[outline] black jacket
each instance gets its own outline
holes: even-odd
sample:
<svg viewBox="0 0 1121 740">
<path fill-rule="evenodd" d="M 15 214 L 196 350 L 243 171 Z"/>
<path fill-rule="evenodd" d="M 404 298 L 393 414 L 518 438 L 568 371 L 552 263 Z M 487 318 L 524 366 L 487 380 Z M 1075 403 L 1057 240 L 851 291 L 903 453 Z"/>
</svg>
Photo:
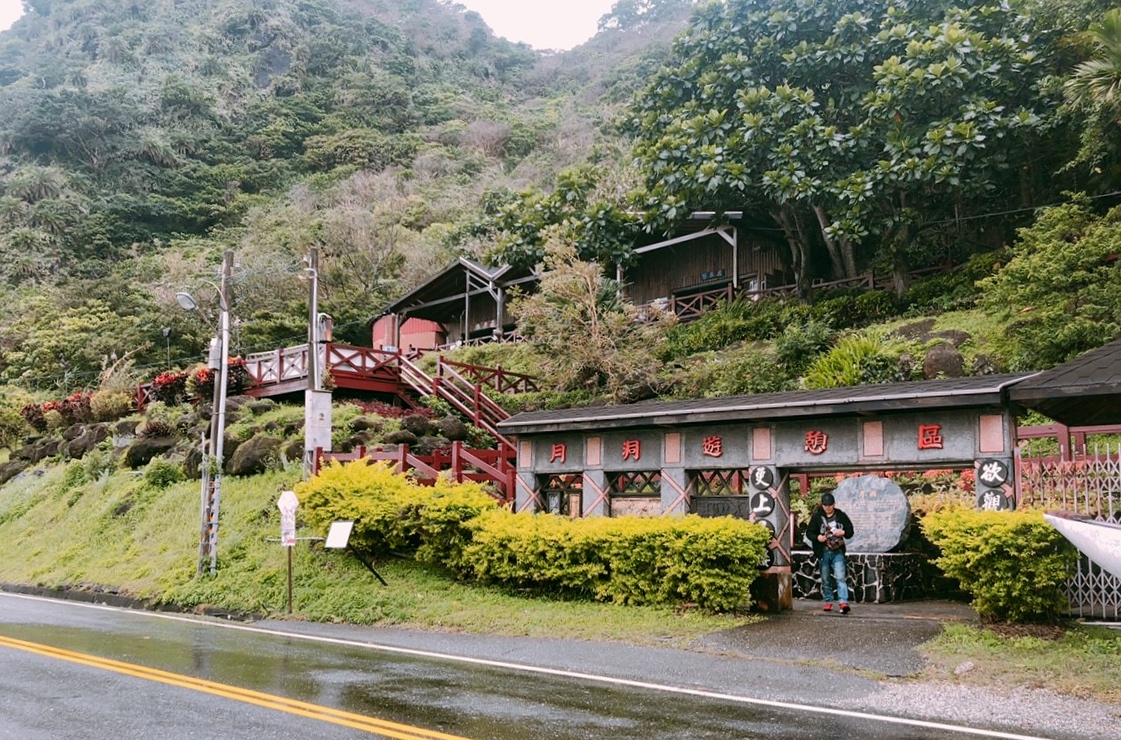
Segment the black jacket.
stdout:
<svg viewBox="0 0 1121 740">
<path fill-rule="evenodd" d="M 821 533 L 821 529 L 826 516 L 820 505 L 814 512 L 807 527 L 806 535 L 811 543 L 815 556 L 819 558 L 824 554 L 824 544 L 816 539 Z M 851 539 L 855 533 L 853 525 L 849 517 L 840 508 L 835 508 L 833 517 L 838 525 L 844 529 L 844 539 Z M 842 548 L 843 553 L 846 548 Z"/>
</svg>

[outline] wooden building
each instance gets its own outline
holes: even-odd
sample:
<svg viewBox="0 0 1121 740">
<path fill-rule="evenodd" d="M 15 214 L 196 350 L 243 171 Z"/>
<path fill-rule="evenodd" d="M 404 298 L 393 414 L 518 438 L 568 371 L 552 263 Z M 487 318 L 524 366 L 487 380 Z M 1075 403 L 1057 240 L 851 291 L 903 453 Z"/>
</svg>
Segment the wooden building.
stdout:
<svg viewBox="0 0 1121 740">
<path fill-rule="evenodd" d="M 610 267 L 623 288 L 624 297 L 638 307 L 653 306 L 675 313 L 680 320 L 690 320 L 716 305 L 742 295 L 757 296 L 777 286 L 787 285 L 790 281 L 782 261 L 782 251 L 777 245 L 748 236 L 740 212 L 726 213 L 724 223 L 715 223 L 715 212 L 695 212 L 667 238 L 651 238 L 636 246 L 630 264 Z M 463 257 L 390 305 L 378 322 L 386 326 L 393 322 L 403 332 L 410 319 L 423 319 L 441 324 L 445 338 L 444 346 L 500 340 L 512 335 L 516 327 L 507 309 L 512 288 L 533 291 L 541 276 L 532 269 L 507 266 L 488 267 Z M 405 346 L 405 338 L 397 336 L 384 341 L 390 346 Z"/>
<path fill-rule="evenodd" d="M 782 251 L 773 243 L 749 236 L 740 212 L 725 213 L 726 223 L 714 224 L 716 214 L 711 212 L 695 212 L 667 238 L 651 240 L 634 248 L 635 259 L 630 266 L 617 268 L 617 278 L 625 287 L 625 296 L 636 306 L 654 305 L 673 310 L 682 318 L 688 320 L 715 302 L 743 295 L 759 295 L 766 289 L 785 285 L 791 281 L 782 259 Z"/>
<path fill-rule="evenodd" d="M 500 340 L 515 329 L 507 310 L 511 289 L 518 285 L 525 290 L 534 290 L 539 276 L 533 270 L 514 268 L 510 266 L 488 267 L 466 258 L 460 258 L 445 269 L 388 306 L 380 320 L 394 316 L 393 324 L 399 331 L 408 325 L 409 319 L 422 319 L 440 324 L 445 340 L 442 346 L 457 346 L 461 344 Z M 392 344 L 401 347 L 403 339 L 399 334 Z"/>
</svg>

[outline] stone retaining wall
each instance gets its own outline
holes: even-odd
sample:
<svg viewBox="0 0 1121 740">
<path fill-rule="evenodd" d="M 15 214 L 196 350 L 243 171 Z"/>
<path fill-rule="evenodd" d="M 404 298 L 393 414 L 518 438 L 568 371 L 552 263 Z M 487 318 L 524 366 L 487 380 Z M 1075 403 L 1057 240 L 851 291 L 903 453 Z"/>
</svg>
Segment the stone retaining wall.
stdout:
<svg viewBox="0 0 1121 740">
<path fill-rule="evenodd" d="M 883 603 L 921 598 L 927 595 L 923 576 L 925 559 L 920 553 L 846 553 L 850 600 L 856 603 Z M 812 552 L 796 551 L 792 555 L 793 591 L 795 598 L 820 599 L 822 594 L 818 559 Z"/>
</svg>

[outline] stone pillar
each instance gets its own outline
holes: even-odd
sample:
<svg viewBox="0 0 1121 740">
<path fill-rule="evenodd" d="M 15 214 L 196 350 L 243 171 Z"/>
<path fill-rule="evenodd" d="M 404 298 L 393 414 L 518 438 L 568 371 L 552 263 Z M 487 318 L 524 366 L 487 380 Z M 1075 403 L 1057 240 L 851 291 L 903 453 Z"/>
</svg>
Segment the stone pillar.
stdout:
<svg viewBox="0 0 1121 740">
<path fill-rule="evenodd" d="M 790 506 L 788 478 L 780 475 L 780 471 L 773 466 L 761 465 L 751 469 L 750 487 L 752 491 L 751 506 L 751 516 L 753 520 L 765 523 L 775 536 L 768 551 L 767 562 L 762 564 L 763 570 L 753 589 L 753 596 L 762 611 L 779 611 L 793 608 L 793 580 L 791 566 L 791 554 L 794 532 L 794 524 Z"/>
</svg>

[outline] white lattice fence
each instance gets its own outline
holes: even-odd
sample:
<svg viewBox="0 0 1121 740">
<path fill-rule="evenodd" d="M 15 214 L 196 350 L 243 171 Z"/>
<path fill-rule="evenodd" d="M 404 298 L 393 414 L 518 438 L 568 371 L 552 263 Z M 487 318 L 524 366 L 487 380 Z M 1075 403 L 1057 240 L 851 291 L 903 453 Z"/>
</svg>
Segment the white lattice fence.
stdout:
<svg viewBox="0 0 1121 740">
<path fill-rule="evenodd" d="M 1063 461 L 1057 459 L 1017 460 L 1022 505 L 1037 509 L 1070 511 L 1107 521 L 1121 522 L 1121 449 L 1107 446 L 1084 451 L 1073 460 Z M 1106 572 L 1083 555 L 1064 588 L 1070 602 L 1070 613 L 1079 617 L 1116 620 L 1121 617 L 1121 579 Z"/>
</svg>

